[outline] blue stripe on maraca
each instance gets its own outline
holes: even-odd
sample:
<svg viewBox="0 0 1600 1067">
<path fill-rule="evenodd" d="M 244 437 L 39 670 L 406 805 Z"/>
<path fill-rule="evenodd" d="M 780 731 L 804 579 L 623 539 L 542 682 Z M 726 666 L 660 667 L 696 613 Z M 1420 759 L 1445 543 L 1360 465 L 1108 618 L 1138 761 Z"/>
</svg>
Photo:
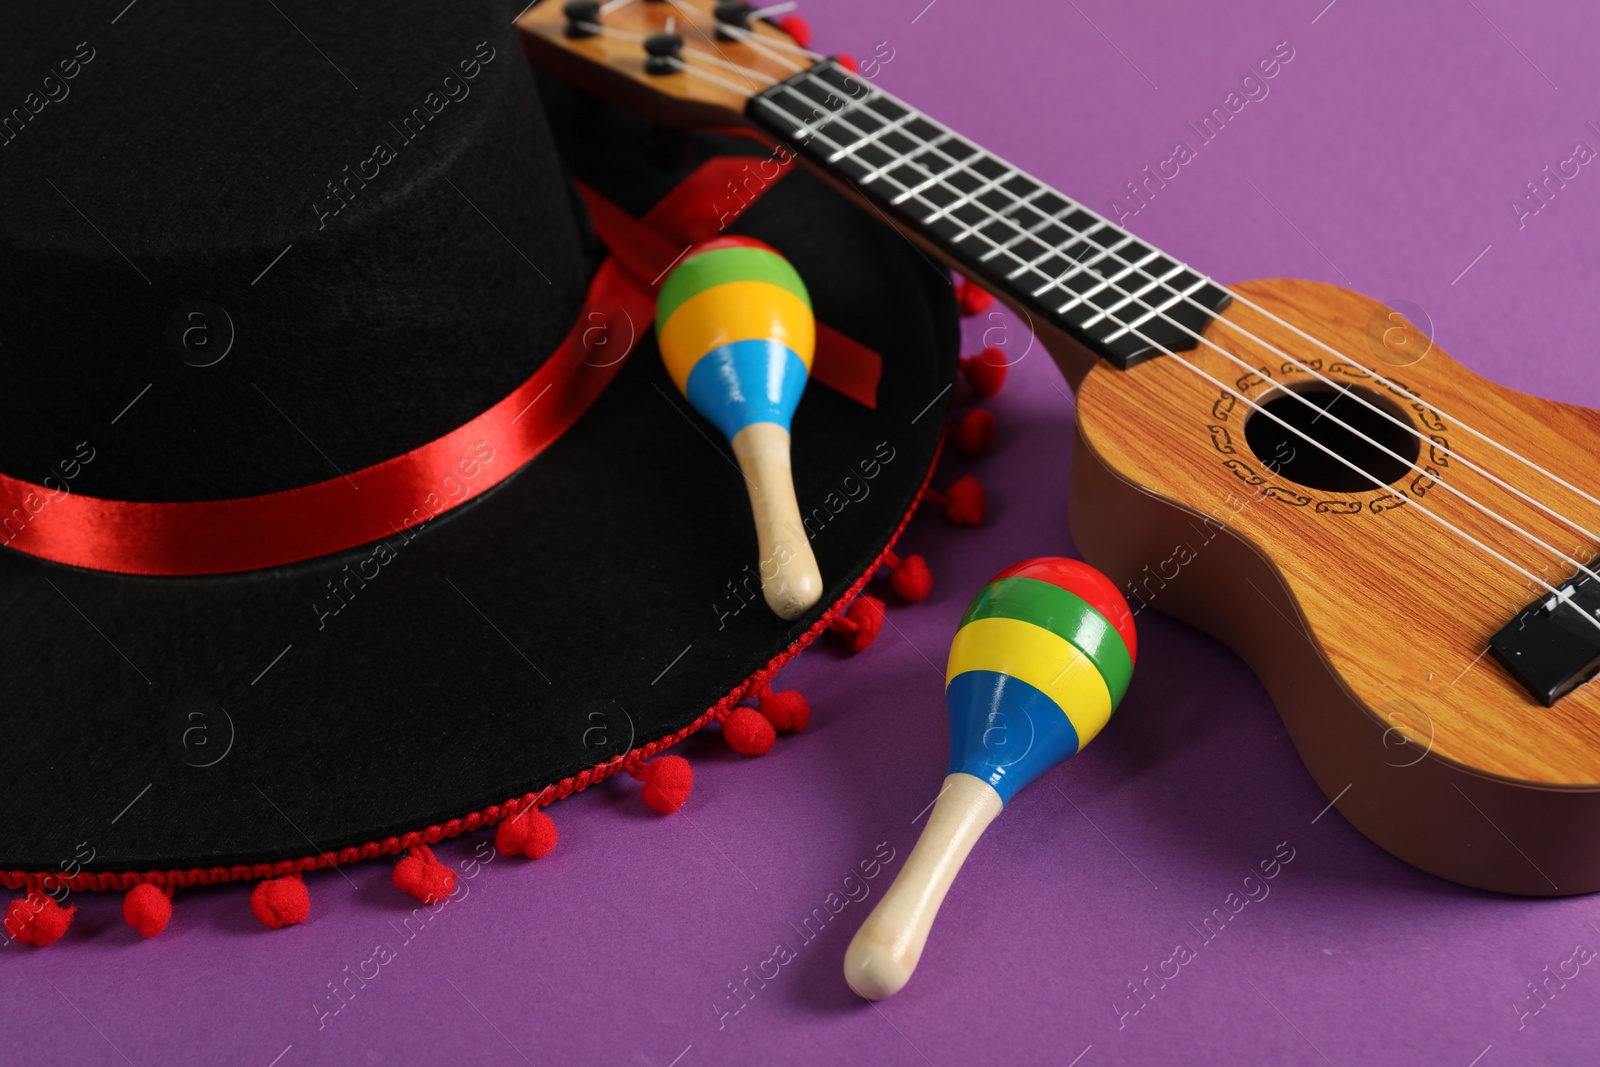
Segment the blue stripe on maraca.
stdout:
<svg viewBox="0 0 1600 1067">
<path fill-rule="evenodd" d="M 1077 732 L 1056 702 L 1032 685 L 1005 674 L 986 670 L 969 670 L 956 675 L 947 685 L 946 698 L 951 720 L 951 754 L 947 773 L 968 773 L 990 784 L 1007 804 L 1018 789 L 1076 753 L 1080 746 Z"/>
<path fill-rule="evenodd" d="M 806 383 L 807 369 L 796 354 L 779 342 L 749 338 L 715 348 L 698 360 L 687 378 L 685 393 L 694 408 L 720 428 L 729 439 L 746 426 L 758 422 L 776 423 L 787 430 Z"/>
</svg>

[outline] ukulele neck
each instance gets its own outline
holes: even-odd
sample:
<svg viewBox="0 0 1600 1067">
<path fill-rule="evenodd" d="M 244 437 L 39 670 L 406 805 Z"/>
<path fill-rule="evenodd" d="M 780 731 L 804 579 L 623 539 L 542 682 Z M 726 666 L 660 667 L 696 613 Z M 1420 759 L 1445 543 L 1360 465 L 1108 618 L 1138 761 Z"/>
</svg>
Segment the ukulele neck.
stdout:
<svg viewBox="0 0 1600 1067">
<path fill-rule="evenodd" d="M 964 274 L 1123 369 L 1155 355 L 1196 347 L 1200 332 L 1229 301 L 1226 290 L 1086 208 L 843 68 L 830 58 L 752 97 L 746 118 L 834 178 L 854 188 L 861 197 L 943 255 Z"/>
</svg>

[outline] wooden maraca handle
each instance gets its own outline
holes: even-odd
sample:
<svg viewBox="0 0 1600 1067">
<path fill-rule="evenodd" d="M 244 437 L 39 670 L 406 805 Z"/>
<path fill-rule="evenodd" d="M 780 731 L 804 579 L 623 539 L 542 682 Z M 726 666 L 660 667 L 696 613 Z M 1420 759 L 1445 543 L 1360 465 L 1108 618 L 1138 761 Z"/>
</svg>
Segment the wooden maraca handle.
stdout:
<svg viewBox="0 0 1600 1067">
<path fill-rule="evenodd" d="M 922 955 L 933 921 L 959 869 L 984 830 L 1002 809 L 1002 798 L 987 782 L 966 773 L 949 774 L 923 833 L 890 888 L 859 929 L 846 951 L 844 969 L 847 984 L 861 997 L 876 1001 L 897 993 L 910 978 Z"/>
<path fill-rule="evenodd" d="M 781 426 L 766 421 L 745 425 L 730 441 L 747 483 L 756 529 L 764 599 L 776 615 L 787 620 L 797 618 L 819 601 L 823 592 L 822 579 L 799 511 L 791 471 L 789 432 Z"/>
</svg>

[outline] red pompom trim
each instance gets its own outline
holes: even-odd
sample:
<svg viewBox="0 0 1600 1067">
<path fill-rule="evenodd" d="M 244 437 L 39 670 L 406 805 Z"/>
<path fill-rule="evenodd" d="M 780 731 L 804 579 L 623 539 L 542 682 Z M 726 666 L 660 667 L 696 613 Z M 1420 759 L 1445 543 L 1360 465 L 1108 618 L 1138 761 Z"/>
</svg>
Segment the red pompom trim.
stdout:
<svg viewBox="0 0 1600 1067">
<path fill-rule="evenodd" d="M 436 842 L 490 826 L 502 825 L 529 805 L 563 798 L 581 791 L 625 769 L 621 760 L 610 760 L 541 789 L 437 824 L 361 844 L 281 862 L 147 871 L 100 871 L 61 876 L 59 881 L 72 891 L 125 891 L 143 883 L 169 888 L 244 882 L 330 867 L 401 853 L 414 843 Z M 719 718 L 720 712 L 740 700 L 748 699 L 755 686 L 772 677 L 825 630 L 840 630 L 835 624 L 849 617 L 843 605 L 860 612 L 861 593 L 888 551 L 887 547 L 836 603 L 801 636 L 748 679 L 691 722 L 675 732 L 627 753 L 630 758 L 646 759 L 678 743 Z M 891 547 L 904 532 L 927 493 L 940 455 L 936 452 L 923 476 L 917 502 L 907 509 L 888 541 Z M 55 879 L 55 872 L 0 869 L 0 885 L 12 890 L 29 889 L 43 873 Z"/>
<path fill-rule="evenodd" d="M 942 494 L 929 488 L 923 495 L 929 500 L 944 507 L 949 520 L 958 525 L 980 525 L 986 516 L 986 495 L 982 485 L 975 477 L 969 475 L 961 478 L 952 484 L 947 492 Z"/>
<path fill-rule="evenodd" d="M 992 445 L 996 420 L 994 414 L 986 409 L 976 408 L 965 413 L 959 420 L 954 428 L 953 437 L 957 450 L 966 456 L 975 456 L 986 452 Z"/>
<path fill-rule="evenodd" d="M 860 652 L 872 644 L 881 630 L 884 619 L 884 604 L 871 594 L 863 593 L 851 605 L 846 613 L 830 621 L 828 628 L 841 635 L 852 652 Z"/>
<path fill-rule="evenodd" d="M 812 32 L 808 22 L 802 15 L 791 13 L 770 20 L 772 24 L 792 38 L 796 44 L 803 48 L 809 47 L 812 39 Z"/>
<path fill-rule="evenodd" d="M 169 893 L 151 884 L 143 884 L 134 887 L 124 897 L 122 911 L 125 922 L 145 938 L 150 938 L 162 932 L 169 923 L 173 910 Z"/>
<path fill-rule="evenodd" d="M 965 357 L 960 360 L 960 369 L 975 394 L 981 398 L 988 398 L 998 393 L 1004 385 L 1008 374 L 1009 364 L 1003 349 L 989 345 L 973 356 Z"/>
<path fill-rule="evenodd" d="M 932 577 L 924 557 L 914 554 L 903 559 L 889 552 L 884 560 L 892 569 L 890 584 L 895 593 L 908 603 L 919 602 L 928 596 L 932 587 Z"/>
<path fill-rule="evenodd" d="M 658 813 L 669 814 L 679 809 L 689 798 L 693 785 L 692 767 L 684 757 L 673 755 L 664 755 L 628 771 L 631 776 L 645 783 L 642 792 L 643 803 Z"/>
<path fill-rule="evenodd" d="M 991 293 L 966 278 L 959 278 L 955 284 L 955 294 L 962 316 L 972 316 L 986 312 L 993 306 L 995 299 Z"/>
<path fill-rule="evenodd" d="M 300 923 L 308 917 L 310 910 L 309 894 L 299 874 L 260 882 L 252 892 L 250 899 L 251 910 L 259 921 L 270 928 L 279 928 Z"/>
<path fill-rule="evenodd" d="M 726 742 L 739 754 L 749 757 L 757 757 L 767 754 L 775 743 L 776 735 L 773 725 L 754 709 L 746 706 L 736 706 L 729 711 L 723 721 L 723 731 Z"/>
<path fill-rule="evenodd" d="M 551 852 L 557 844 L 558 836 L 556 826 L 548 814 L 535 806 L 502 823 L 496 831 L 495 846 L 502 854 L 522 856 L 532 859 L 539 859 Z"/>
<path fill-rule="evenodd" d="M 799 732 L 808 725 L 811 711 L 808 701 L 797 690 L 773 691 L 769 684 L 763 683 L 758 692 L 758 711 L 776 730 L 786 732 Z"/>
<path fill-rule="evenodd" d="M 396 865 L 391 875 L 394 886 L 425 904 L 433 904 L 448 897 L 455 890 L 459 878 L 456 872 L 437 860 L 431 849 L 424 845 L 412 846 L 407 854 Z"/>
<path fill-rule="evenodd" d="M 12 901 L 6 910 L 4 924 L 5 932 L 17 942 L 37 947 L 42 947 L 53 943 L 65 934 L 71 923 L 76 907 L 62 907 L 52 898 L 37 889 L 32 889 L 23 897 Z"/>
</svg>

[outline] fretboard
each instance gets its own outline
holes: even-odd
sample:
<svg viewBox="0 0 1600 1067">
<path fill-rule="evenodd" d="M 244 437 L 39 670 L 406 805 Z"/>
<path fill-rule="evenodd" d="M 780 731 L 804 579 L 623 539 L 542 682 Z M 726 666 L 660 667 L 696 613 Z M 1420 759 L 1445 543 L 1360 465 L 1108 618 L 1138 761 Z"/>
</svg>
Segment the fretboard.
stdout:
<svg viewBox="0 0 1600 1067">
<path fill-rule="evenodd" d="M 1157 251 L 1119 227 L 827 59 L 751 99 L 747 116 L 802 155 L 852 186 L 897 222 L 943 250 L 963 272 L 1011 299 L 1123 369 L 1154 355 L 1196 347 L 1198 334 L 1228 302 L 1228 293 L 1205 277 Z"/>
</svg>

